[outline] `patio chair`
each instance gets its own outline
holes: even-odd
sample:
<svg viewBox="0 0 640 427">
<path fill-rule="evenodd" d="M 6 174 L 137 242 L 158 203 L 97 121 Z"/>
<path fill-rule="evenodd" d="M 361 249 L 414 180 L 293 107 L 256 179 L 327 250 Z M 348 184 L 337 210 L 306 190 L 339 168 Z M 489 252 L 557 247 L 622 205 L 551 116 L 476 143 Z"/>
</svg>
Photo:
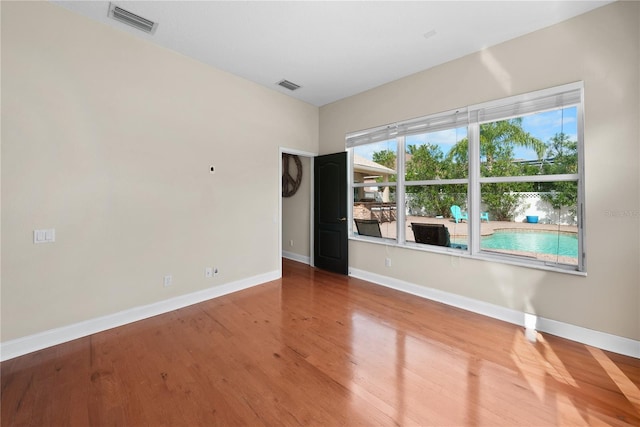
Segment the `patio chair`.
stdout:
<svg viewBox="0 0 640 427">
<path fill-rule="evenodd" d="M 443 224 L 437 224 L 415 223 L 411 222 L 411 227 L 414 234 L 415 243 L 427 244 L 447 247 L 451 246 L 450 239 L 450 235 L 447 227 Z"/>
<path fill-rule="evenodd" d="M 480 215 L 480 219 L 481 221 L 485 220 L 485 221 L 489 222 L 489 216 L 488 212 L 482 212 Z"/>
<path fill-rule="evenodd" d="M 452 205 L 450 209 L 451 211 L 452 216 L 455 222 L 458 223 L 463 220 L 469 221 L 468 220 L 468 218 L 467 213 L 463 213 L 458 205 Z"/>
<path fill-rule="evenodd" d="M 377 237 L 382 237 L 380 226 L 378 220 L 372 219 L 353 219 L 356 224 L 357 231 L 359 235 Z"/>
</svg>

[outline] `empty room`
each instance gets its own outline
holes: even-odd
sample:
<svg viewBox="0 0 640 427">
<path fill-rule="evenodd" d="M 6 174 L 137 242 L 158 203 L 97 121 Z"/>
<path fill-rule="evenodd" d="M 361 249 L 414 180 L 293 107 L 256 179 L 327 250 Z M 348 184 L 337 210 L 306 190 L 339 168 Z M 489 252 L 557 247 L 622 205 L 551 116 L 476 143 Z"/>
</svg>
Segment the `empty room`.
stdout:
<svg viewBox="0 0 640 427">
<path fill-rule="evenodd" d="M 2 426 L 375 426 L 465 426 L 640 425 L 640 3 L 632 1 L 354 1 L 50 1 L 1 1 L 1 166 L 0 389 Z"/>
</svg>

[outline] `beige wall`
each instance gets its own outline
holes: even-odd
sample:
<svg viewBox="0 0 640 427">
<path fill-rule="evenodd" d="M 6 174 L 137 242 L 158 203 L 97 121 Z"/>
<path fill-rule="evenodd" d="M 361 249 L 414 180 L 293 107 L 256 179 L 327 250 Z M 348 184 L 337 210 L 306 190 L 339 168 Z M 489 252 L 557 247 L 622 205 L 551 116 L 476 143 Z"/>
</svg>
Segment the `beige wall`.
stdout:
<svg viewBox="0 0 640 427">
<path fill-rule="evenodd" d="M 310 200 L 311 196 L 310 185 L 311 181 L 310 176 L 310 168 L 311 164 L 310 157 L 299 156 L 302 166 L 303 171 L 301 184 L 299 189 L 292 197 L 282 198 L 282 250 L 303 257 L 310 257 Z M 293 239 L 293 246 L 289 245 Z"/>
<path fill-rule="evenodd" d="M 311 152 L 318 152 L 318 109 L 85 18 L 48 3 L 2 2 L 2 342 L 280 269 L 278 210 L 280 146 Z M 56 243 L 34 245 L 32 233 L 35 228 L 56 228 Z M 220 276 L 205 280 L 204 267 L 219 266 Z M 164 289 L 163 275 L 172 273 L 174 285 Z M 209 165 L 216 165 L 216 174 L 209 174 Z"/>
<path fill-rule="evenodd" d="M 559 24 L 320 108 L 320 138 L 321 154 L 343 151 L 345 133 L 494 99 L 581 80 L 585 87 L 585 145 L 587 250 L 588 276 L 583 277 L 422 252 L 355 241 L 350 242 L 350 263 L 352 267 L 465 296 L 587 328 L 635 339 L 640 339 L 640 150 L 639 120 L 640 116 L 640 4 L 633 2 L 619 2 Z M 611 216 L 610 211 L 631 212 L 631 216 Z M 384 267 L 385 257 L 392 257 L 392 268 Z"/>
</svg>

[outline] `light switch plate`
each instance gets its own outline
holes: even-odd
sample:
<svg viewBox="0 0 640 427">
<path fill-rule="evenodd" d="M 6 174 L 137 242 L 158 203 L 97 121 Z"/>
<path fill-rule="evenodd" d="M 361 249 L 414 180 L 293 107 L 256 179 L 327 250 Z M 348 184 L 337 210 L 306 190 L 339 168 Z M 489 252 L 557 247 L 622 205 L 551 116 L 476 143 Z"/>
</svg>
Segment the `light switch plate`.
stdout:
<svg viewBox="0 0 640 427">
<path fill-rule="evenodd" d="M 50 243 L 55 242 L 55 229 L 35 229 L 33 233 L 33 238 L 34 244 L 46 243 Z"/>
</svg>

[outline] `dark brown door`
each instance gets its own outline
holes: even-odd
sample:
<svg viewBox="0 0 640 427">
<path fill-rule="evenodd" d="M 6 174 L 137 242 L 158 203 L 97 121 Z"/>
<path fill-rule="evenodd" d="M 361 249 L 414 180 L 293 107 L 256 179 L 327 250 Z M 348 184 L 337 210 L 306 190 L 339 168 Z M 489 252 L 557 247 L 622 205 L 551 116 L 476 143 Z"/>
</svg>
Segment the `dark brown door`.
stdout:
<svg viewBox="0 0 640 427">
<path fill-rule="evenodd" d="M 348 274 L 347 206 L 347 152 L 333 154 L 315 157 L 314 164 L 314 262 L 316 267 L 342 274 Z"/>
</svg>

